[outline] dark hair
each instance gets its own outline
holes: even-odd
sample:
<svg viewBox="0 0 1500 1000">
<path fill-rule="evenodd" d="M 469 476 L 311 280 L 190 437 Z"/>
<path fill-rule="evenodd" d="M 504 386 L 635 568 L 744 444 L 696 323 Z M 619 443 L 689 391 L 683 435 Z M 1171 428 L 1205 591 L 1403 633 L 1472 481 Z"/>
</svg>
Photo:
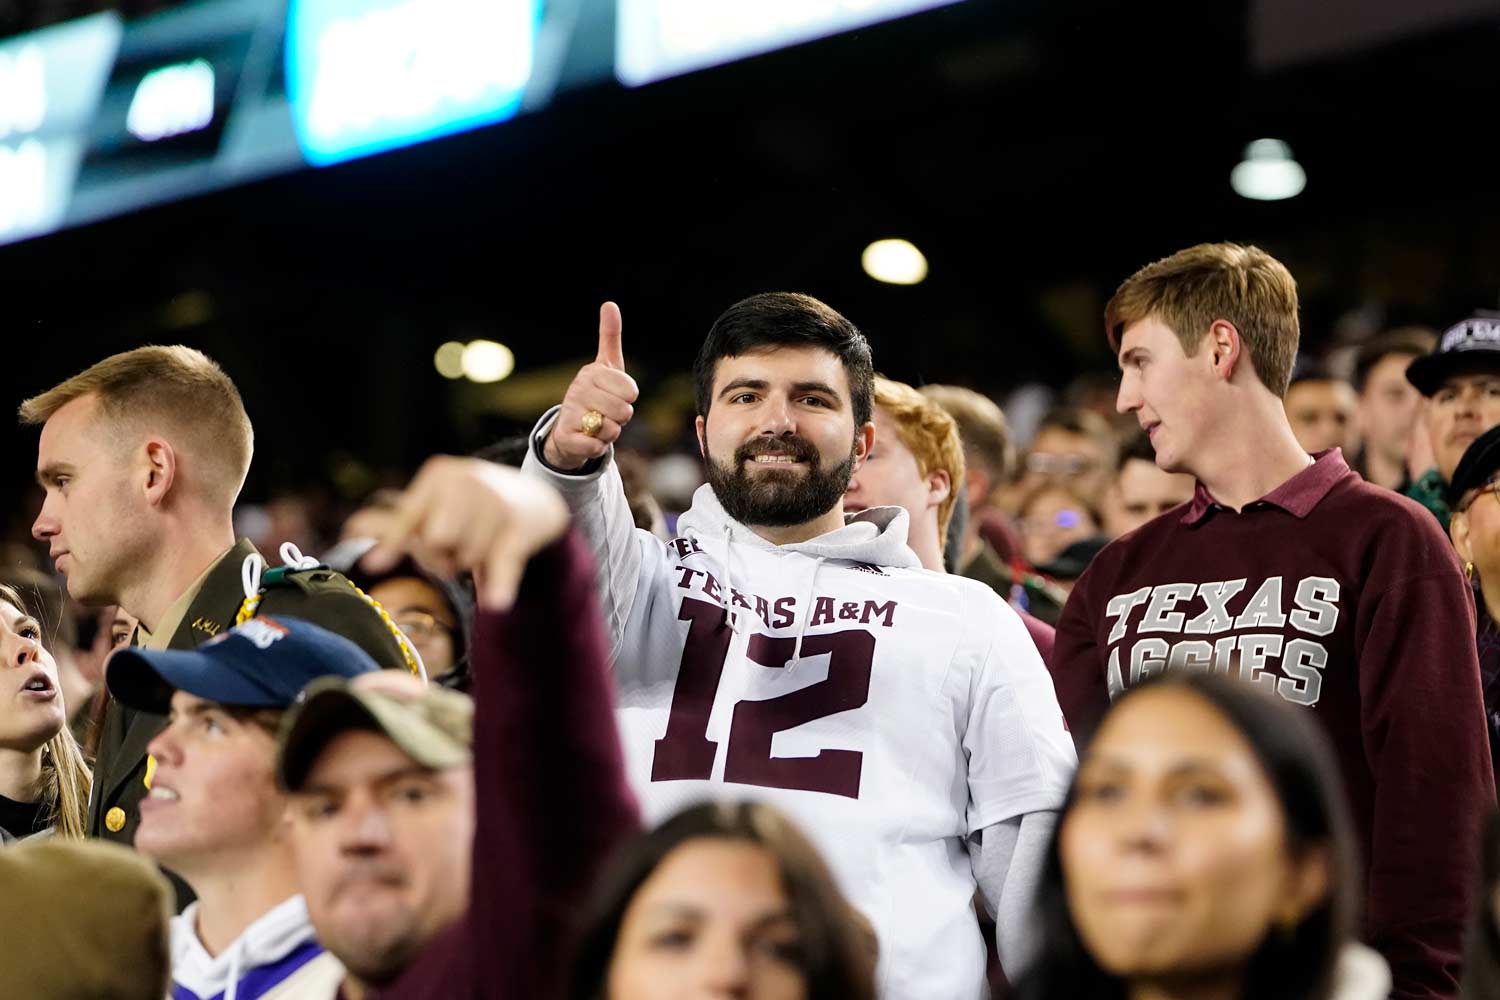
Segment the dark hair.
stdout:
<svg viewBox="0 0 1500 1000">
<path fill-rule="evenodd" d="M 1102 463 L 1105 472 L 1114 473 L 1120 460 L 1119 451 L 1119 438 L 1108 420 L 1095 411 L 1074 407 L 1058 407 L 1047 412 L 1038 424 L 1036 437 L 1045 429 L 1053 429 L 1088 438 L 1098 444 L 1103 452 Z"/>
<path fill-rule="evenodd" d="M 1438 337 L 1434 330 L 1421 326 L 1408 326 L 1394 329 L 1373 337 L 1359 348 L 1355 361 L 1353 383 L 1357 392 L 1363 394 L 1370 372 L 1386 357 L 1393 354 L 1403 354 L 1415 357 L 1431 353 L 1437 345 Z"/>
<path fill-rule="evenodd" d="M 867 920 L 845 900 L 817 850 L 782 812 L 760 803 L 706 803 L 685 810 L 626 845 L 603 882 L 580 937 L 573 968 L 569 1000 L 602 1000 L 624 916 L 640 888 L 671 853 L 691 841 L 707 838 L 734 841 L 762 847 L 774 857 L 800 935 L 801 963 L 809 1000 L 874 1000 L 875 936 Z"/>
<path fill-rule="evenodd" d="M 1334 372 L 1323 360 L 1310 356 L 1304 355 L 1298 357 L 1289 378 L 1288 387 L 1304 382 L 1338 382 L 1344 380 Z"/>
<path fill-rule="evenodd" d="M 471 453 L 471 457 L 482 459 L 497 464 L 520 468 L 529 448 L 530 442 L 530 434 L 518 434 L 501 438 Z"/>
<path fill-rule="evenodd" d="M 1290 934 L 1272 931 L 1249 960 L 1241 995 L 1286 1000 L 1323 1000 L 1329 996 L 1339 952 L 1352 939 L 1359 900 L 1357 884 L 1359 874 L 1342 784 L 1327 739 L 1304 710 L 1294 708 L 1241 681 L 1215 674 L 1178 672 L 1156 677 L 1131 689 L 1110 711 L 1115 712 L 1142 692 L 1171 687 L 1192 692 L 1218 711 L 1249 744 L 1273 789 L 1285 819 L 1287 850 L 1294 855 L 1323 844 L 1330 857 L 1329 897 L 1309 911 Z M 1045 865 L 1036 905 L 1042 928 L 1043 951 L 1022 978 L 1015 995 L 1023 1000 L 1113 1000 L 1127 997 L 1127 983 L 1102 969 L 1087 951 L 1069 911 L 1059 849 L 1060 836 L 1076 797 L 1076 782 L 1065 803 Z"/>
<path fill-rule="evenodd" d="M 694 363 L 695 402 L 698 415 L 706 417 L 710 408 L 717 362 L 723 357 L 735 357 L 776 346 L 814 346 L 836 355 L 845 367 L 856 429 L 872 419 L 874 367 L 869 342 L 850 321 L 826 304 L 808 295 L 781 292 L 758 294 L 732 305 L 714 323 Z"/>
<path fill-rule="evenodd" d="M 219 708 L 228 716 L 242 726 L 254 726 L 265 733 L 273 740 L 277 739 L 284 719 L 288 710 L 272 707 L 245 706 L 220 704 Z"/>
</svg>

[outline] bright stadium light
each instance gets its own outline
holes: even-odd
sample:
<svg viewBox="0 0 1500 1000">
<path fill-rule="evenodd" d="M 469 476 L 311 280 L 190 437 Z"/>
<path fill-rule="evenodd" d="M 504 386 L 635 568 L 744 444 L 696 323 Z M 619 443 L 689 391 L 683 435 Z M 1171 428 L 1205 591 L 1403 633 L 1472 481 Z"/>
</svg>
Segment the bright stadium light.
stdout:
<svg viewBox="0 0 1500 1000">
<path fill-rule="evenodd" d="M 465 345 L 455 341 L 449 341 L 441 345 L 436 351 L 434 357 L 434 365 L 438 373 L 446 379 L 455 380 L 463 378 L 465 373 L 463 364 Z"/>
<path fill-rule="evenodd" d="M 881 239 L 866 247 L 862 255 L 862 266 L 870 277 L 881 282 L 900 285 L 914 285 L 923 281 L 928 275 L 928 263 L 925 257 L 915 245 L 905 239 Z"/>
<path fill-rule="evenodd" d="M 1285 141 L 1274 139 L 1257 139 L 1246 147 L 1243 160 L 1232 169 L 1230 180 L 1233 191 L 1248 199 L 1268 201 L 1289 199 L 1301 193 L 1306 186 L 1306 174 L 1302 166 L 1294 159 L 1289 145 Z"/>
<path fill-rule="evenodd" d="M 514 369 L 514 356 L 510 349 L 501 344 L 487 340 L 474 340 L 463 348 L 461 359 L 462 372 L 470 380 L 477 383 L 492 383 L 500 381 L 509 376 Z"/>
</svg>

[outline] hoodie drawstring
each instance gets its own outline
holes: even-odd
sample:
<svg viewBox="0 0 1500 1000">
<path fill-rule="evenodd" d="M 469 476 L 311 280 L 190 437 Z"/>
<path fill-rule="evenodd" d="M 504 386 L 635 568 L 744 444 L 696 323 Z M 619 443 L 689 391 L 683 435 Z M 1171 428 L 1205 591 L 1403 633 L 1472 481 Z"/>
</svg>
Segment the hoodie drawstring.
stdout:
<svg viewBox="0 0 1500 1000">
<path fill-rule="evenodd" d="M 750 625 L 743 620 L 734 602 L 733 561 L 733 528 L 726 525 L 723 538 L 724 544 L 723 566 L 725 595 L 724 619 L 734 633 L 739 634 L 751 631 Z M 803 642 L 813 612 L 812 602 L 815 590 L 817 573 L 822 561 L 814 557 L 803 595 L 797 606 L 799 610 L 799 620 L 792 655 L 785 665 L 790 671 L 800 659 Z"/>
<path fill-rule="evenodd" d="M 236 1000 L 240 970 L 244 949 L 244 942 L 241 938 L 231 947 L 228 981 L 224 994 L 224 1000 Z"/>
<path fill-rule="evenodd" d="M 813 615 L 813 601 L 818 570 L 822 563 L 821 559 L 813 558 L 811 571 L 807 577 L 807 584 L 802 600 L 799 604 L 801 611 L 791 659 L 787 660 L 786 669 L 791 671 L 800 659 L 803 641 L 810 621 Z"/>
<path fill-rule="evenodd" d="M 732 542 L 733 529 L 727 525 L 724 536 L 724 557 L 723 564 L 725 579 L 724 583 L 725 591 L 725 619 L 733 633 L 739 634 L 750 630 L 747 623 L 742 629 L 739 613 L 734 604 L 733 597 L 734 592 L 732 562 L 733 547 Z"/>
</svg>

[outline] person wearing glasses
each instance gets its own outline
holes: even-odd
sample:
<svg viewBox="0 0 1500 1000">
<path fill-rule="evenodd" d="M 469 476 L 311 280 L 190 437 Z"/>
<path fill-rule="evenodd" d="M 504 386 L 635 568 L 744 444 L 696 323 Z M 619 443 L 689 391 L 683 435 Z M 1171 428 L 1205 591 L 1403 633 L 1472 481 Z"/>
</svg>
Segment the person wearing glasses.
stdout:
<svg viewBox="0 0 1500 1000">
<path fill-rule="evenodd" d="M 447 687 L 468 690 L 468 637 L 474 613 L 474 604 L 468 581 L 440 577 L 427 572 L 410 559 L 404 559 L 393 568 L 380 574 L 367 573 L 358 562 L 375 545 L 372 538 L 355 538 L 342 542 L 325 556 L 330 565 L 344 573 L 384 609 L 419 652 L 429 677 Z"/>
<path fill-rule="evenodd" d="M 1500 545 L 1500 427 L 1493 428 L 1476 438 L 1464 452 L 1455 469 L 1446 497 L 1452 511 L 1449 527 L 1450 536 L 1474 591 L 1477 616 L 1477 647 L 1485 712 L 1493 763 L 1500 764 L 1500 623 Z"/>
<path fill-rule="evenodd" d="M 1022 478 L 1014 495 L 1027 499 L 1045 485 L 1063 486 L 1096 503 L 1102 498 L 1113 478 L 1118 458 L 1118 441 L 1107 420 L 1092 411 L 1065 408 L 1052 411 L 1043 418 L 1024 461 Z"/>
</svg>

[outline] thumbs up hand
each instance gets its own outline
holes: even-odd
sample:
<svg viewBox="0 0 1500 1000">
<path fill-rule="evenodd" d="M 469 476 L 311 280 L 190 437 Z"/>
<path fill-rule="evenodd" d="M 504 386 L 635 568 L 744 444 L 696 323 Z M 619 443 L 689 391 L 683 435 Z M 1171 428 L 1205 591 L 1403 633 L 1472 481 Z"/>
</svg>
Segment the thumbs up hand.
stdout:
<svg viewBox="0 0 1500 1000">
<path fill-rule="evenodd" d="M 623 428 L 633 417 L 633 405 L 639 395 L 638 385 L 624 370 L 621 313 L 616 303 L 607 302 L 601 307 L 597 356 L 595 361 L 581 368 L 566 393 L 558 417 L 544 443 L 543 456 L 548 464 L 558 469 L 572 471 L 607 453 L 609 445 L 619 438 Z"/>
</svg>

